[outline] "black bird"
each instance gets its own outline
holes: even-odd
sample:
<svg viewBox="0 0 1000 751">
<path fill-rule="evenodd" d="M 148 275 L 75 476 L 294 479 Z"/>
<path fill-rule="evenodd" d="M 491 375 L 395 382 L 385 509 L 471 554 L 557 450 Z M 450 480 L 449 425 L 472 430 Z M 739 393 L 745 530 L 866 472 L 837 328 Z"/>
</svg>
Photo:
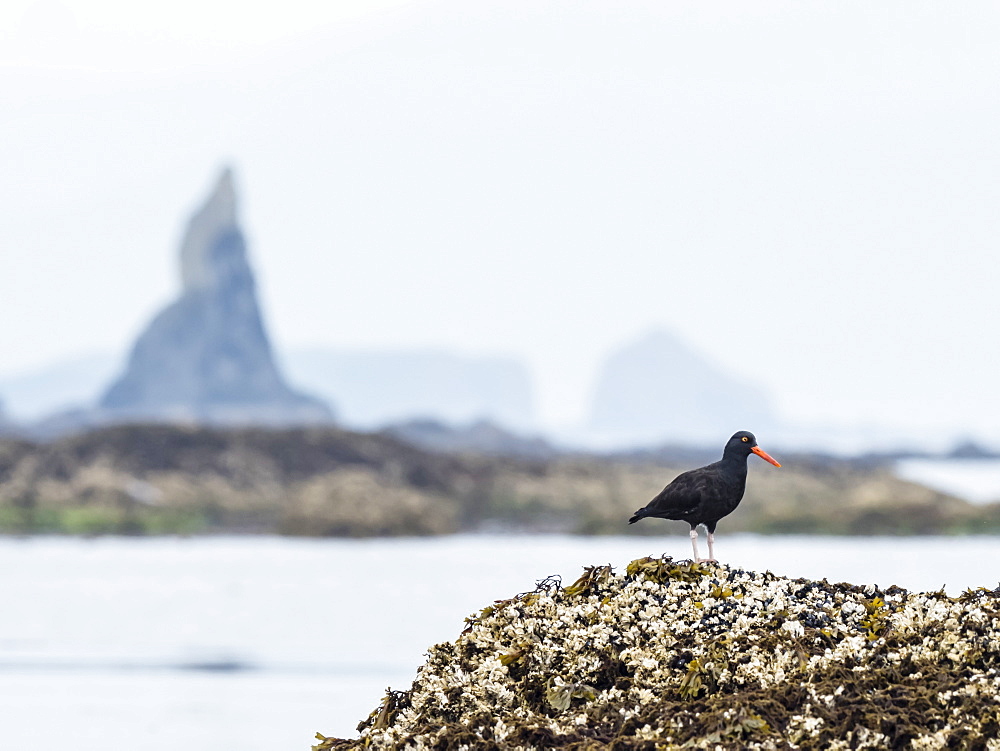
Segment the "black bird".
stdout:
<svg viewBox="0 0 1000 751">
<path fill-rule="evenodd" d="M 687 521 L 691 526 L 690 532 L 695 562 L 700 561 L 697 546 L 698 535 L 697 526 L 702 523 L 707 529 L 709 560 L 714 560 L 714 533 L 719 520 L 734 511 L 741 501 L 745 491 L 748 457 L 752 452 L 777 467 L 782 466 L 759 447 L 753 433 L 742 431 L 733 435 L 727 443 L 720 461 L 680 474 L 643 508 L 639 509 L 629 520 L 630 524 L 647 517 Z"/>
</svg>

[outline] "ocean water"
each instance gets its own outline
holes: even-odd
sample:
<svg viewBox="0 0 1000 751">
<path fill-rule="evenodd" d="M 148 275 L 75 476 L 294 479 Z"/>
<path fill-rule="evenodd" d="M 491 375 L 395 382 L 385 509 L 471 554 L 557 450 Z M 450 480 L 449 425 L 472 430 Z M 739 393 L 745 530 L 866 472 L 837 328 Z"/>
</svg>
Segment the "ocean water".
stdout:
<svg viewBox="0 0 1000 751">
<path fill-rule="evenodd" d="M 620 570 L 633 558 L 664 553 L 687 558 L 690 548 L 686 534 L 650 538 L 535 536 L 484 536 L 360 541 L 287 539 L 274 537 L 158 539 L 0 538 L 0 747 L 30 751 L 34 749 L 185 751 L 287 751 L 308 749 L 316 732 L 353 738 L 356 724 L 377 706 L 386 688 L 408 688 L 428 646 L 457 637 L 467 616 L 493 601 L 535 588 L 536 581 L 556 573 L 568 584 L 586 565 L 610 564 Z M 716 554 L 731 565 L 789 575 L 957 593 L 972 586 L 996 587 L 1000 581 L 1000 538 L 871 538 L 726 536 L 719 533 Z"/>
</svg>

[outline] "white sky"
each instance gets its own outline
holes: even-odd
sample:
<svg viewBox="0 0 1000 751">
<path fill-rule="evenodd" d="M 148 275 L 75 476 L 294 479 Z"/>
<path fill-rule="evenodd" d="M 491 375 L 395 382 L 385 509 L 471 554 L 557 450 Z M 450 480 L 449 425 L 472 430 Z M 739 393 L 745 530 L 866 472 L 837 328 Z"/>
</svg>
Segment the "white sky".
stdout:
<svg viewBox="0 0 1000 751">
<path fill-rule="evenodd" d="M 0 10 L 0 246 L 0 374 L 10 374 L 84 351 L 122 351 L 177 290 L 177 246 L 184 222 L 226 161 L 234 164 L 251 252 L 272 337 L 279 348 L 313 344 L 384 348 L 434 345 L 462 352 L 514 355 L 532 367 L 547 423 L 564 423 L 580 416 L 597 362 L 607 351 L 654 325 L 672 328 L 726 367 L 766 386 L 789 421 L 901 425 L 920 437 L 972 435 L 1000 442 L 997 372 L 1000 199 L 1000 6 L 983 2 L 542 2 L 530 0 L 245 3 L 204 0 L 153 5 L 130 2 L 5 2 Z"/>
</svg>

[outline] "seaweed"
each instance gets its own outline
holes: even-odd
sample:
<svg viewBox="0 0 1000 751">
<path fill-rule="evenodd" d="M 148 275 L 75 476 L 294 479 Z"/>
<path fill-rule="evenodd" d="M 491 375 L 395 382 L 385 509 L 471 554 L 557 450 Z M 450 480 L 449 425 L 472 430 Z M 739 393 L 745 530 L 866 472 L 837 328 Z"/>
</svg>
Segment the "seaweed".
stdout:
<svg viewBox="0 0 1000 751">
<path fill-rule="evenodd" d="M 953 599 L 944 594 L 787 579 L 770 574 L 675 561 L 666 556 L 633 560 L 619 576 L 609 565 L 589 567 L 565 589 L 557 578 L 542 579 L 533 590 L 493 603 L 471 618 L 457 641 L 434 646 L 409 691 L 390 691 L 359 728 L 360 738 L 349 740 L 320 736 L 316 749 L 407 748 L 724 749 L 816 749 L 993 748 L 1000 729 L 1000 591 L 978 588 Z"/>
<path fill-rule="evenodd" d="M 663 584 L 673 580 L 685 582 L 693 582 L 709 574 L 710 570 L 705 566 L 694 561 L 675 563 L 671 557 L 666 555 L 659 558 L 646 557 L 632 561 L 626 569 L 626 574 L 631 577 L 641 578 L 647 581 Z"/>
<path fill-rule="evenodd" d="M 583 574 L 572 584 L 564 589 L 566 595 L 572 597 L 587 594 L 610 582 L 613 576 L 613 568 L 609 565 L 597 566 L 586 567 Z"/>
</svg>

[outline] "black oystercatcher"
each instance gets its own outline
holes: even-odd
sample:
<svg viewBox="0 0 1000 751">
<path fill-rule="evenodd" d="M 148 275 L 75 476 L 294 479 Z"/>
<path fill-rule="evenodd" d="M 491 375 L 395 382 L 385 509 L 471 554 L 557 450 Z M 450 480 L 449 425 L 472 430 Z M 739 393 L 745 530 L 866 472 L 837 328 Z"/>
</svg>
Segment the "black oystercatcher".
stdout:
<svg viewBox="0 0 1000 751">
<path fill-rule="evenodd" d="M 695 562 L 700 561 L 697 546 L 697 525 L 704 524 L 707 529 L 709 560 L 714 560 L 714 534 L 718 521 L 736 509 L 744 495 L 747 475 L 747 458 L 752 452 L 777 467 L 782 466 L 759 447 L 753 434 L 742 430 L 731 437 L 725 446 L 722 459 L 707 466 L 680 474 L 643 508 L 639 509 L 629 520 L 630 524 L 648 516 L 689 522 L 691 528 L 690 532 Z"/>
</svg>

